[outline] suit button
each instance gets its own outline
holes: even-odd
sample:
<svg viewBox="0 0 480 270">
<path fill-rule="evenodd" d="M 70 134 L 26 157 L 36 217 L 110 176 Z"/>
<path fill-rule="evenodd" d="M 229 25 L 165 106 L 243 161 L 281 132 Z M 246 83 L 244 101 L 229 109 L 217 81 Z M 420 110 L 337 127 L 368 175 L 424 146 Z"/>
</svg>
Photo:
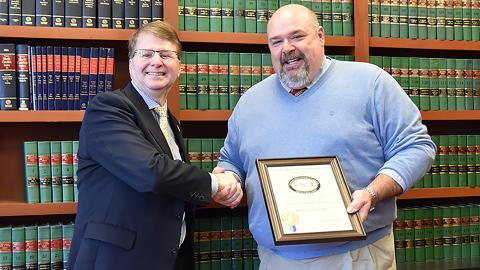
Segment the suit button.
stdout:
<svg viewBox="0 0 480 270">
<path fill-rule="evenodd" d="M 183 215 L 181 214 L 177 214 L 176 217 L 177 220 L 181 220 Z"/>
<path fill-rule="evenodd" d="M 178 250 L 177 249 L 173 249 L 172 252 L 173 255 L 176 255 Z"/>
</svg>

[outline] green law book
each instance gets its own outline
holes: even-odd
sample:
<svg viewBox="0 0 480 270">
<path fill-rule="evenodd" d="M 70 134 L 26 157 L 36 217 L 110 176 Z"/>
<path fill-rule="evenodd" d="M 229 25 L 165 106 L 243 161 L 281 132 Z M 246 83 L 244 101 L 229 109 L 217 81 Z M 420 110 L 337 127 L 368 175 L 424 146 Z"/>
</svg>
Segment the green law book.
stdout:
<svg viewBox="0 0 480 270">
<path fill-rule="evenodd" d="M 368 3 L 368 35 L 369 37 L 372 36 L 372 28 L 371 30 L 372 26 L 372 0 L 369 0 Z"/>
<path fill-rule="evenodd" d="M 214 168 L 216 167 L 218 162 L 220 158 L 220 151 L 223 146 L 224 142 L 224 139 L 214 138 L 213 139 L 213 164 Z"/>
<path fill-rule="evenodd" d="M 224 270 L 230 270 L 231 268 L 232 256 L 232 220 L 231 216 L 226 215 L 228 216 L 222 216 L 221 219 L 221 269 Z"/>
<path fill-rule="evenodd" d="M 406 246 L 405 237 L 405 231 L 404 214 L 403 209 L 398 209 L 397 212 L 397 217 L 393 225 L 395 244 L 395 255 L 397 263 L 401 263 L 405 262 L 405 244 Z"/>
<path fill-rule="evenodd" d="M 458 136 L 456 135 L 448 135 L 449 152 L 448 153 L 449 175 L 450 188 L 451 187 L 458 187 L 459 182 L 458 167 Z"/>
<path fill-rule="evenodd" d="M 332 9 L 332 34 L 335 36 L 342 36 L 343 34 L 342 21 L 342 0 L 333 0 L 331 1 Z"/>
<path fill-rule="evenodd" d="M 68 224 L 62 224 L 62 254 L 64 269 L 68 269 L 68 262 L 71 244 L 73 236 L 74 226 L 73 222 Z"/>
<path fill-rule="evenodd" d="M 476 135 L 476 171 L 476 185 L 479 186 L 480 186 L 480 150 L 480 135 Z"/>
<path fill-rule="evenodd" d="M 218 68 L 218 73 L 219 95 L 219 108 L 222 110 L 228 110 L 229 108 L 229 67 L 228 63 L 229 59 L 229 55 L 230 54 L 221 52 L 219 53 Z"/>
<path fill-rule="evenodd" d="M 210 270 L 211 268 L 211 247 L 210 224 L 210 220 L 207 218 L 200 218 L 200 219 L 196 221 L 199 223 L 199 262 L 198 269 L 201 270 Z"/>
<path fill-rule="evenodd" d="M 480 0 L 471 0 L 472 16 L 472 23 L 471 21 L 472 27 L 472 40 L 475 41 L 479 41 L 480 39 Z"/>
<path fill-rule="evenodd" d="M 222 24 L 222 32 L 233 32 L 234 30 L 234 5 L 233 0 L 222 0 L 222 20 L 221 18 Z"/>
<path fill-rule="evenodd" d="M 257 28 L 256 30 L 257 24 L 257 0 L 245 0 L 245 13 L 244 11 L 245 19 L 245 32 L 248 33 L 257 33 Z"/>
<path fill-rule="evenodd" d="M 39 187 L 38 156 L 38 148 L 37 141 L 25 141 L 24 144 L 24 156 L 25 176 L 26 194 L 26 198 L 28 203 L 39 203 L 40 201 Z"/>
<path fill-rule="evenodd" d="M 465 102 L 465 83 L 463 74 L 465 69 L 465 59 L 456 59 L 455 62 L 455 94 L 456 106 L 456 110 L 465 110 L 466 107 Z"/>
<path fill-rule="evenodd" d="M 197 31 L 210 31 L 210 0 L 197 0 Z"/>
<path fill-rule="evenodd" d="M 418 38 L 418 0 L 408 0 L 408 19 L 409 17 L 408 37 L 412 39 Z"/>
<path fill-rule="evenodd" d="M 252 54 L 250 53 L 240 53 L 240 95 L 243 95 L 252 85 Z"/>
<path fill-rule="evenodd" d="M 380 9 L 381 1 L 379 0 L 372 0 L 370 1 L 371 11 L 371 15 L 372 19 L 371 26 L 371 36 L 374 37 L 380 37 L 380 24 L 381 16 L 380 18 L 381 13 Z"/>
<path fill-rule="evenodd" d="M 234 18 L 233 17 L 234 28 L 234 32 L 246 33 L 246 29 L 245 10 L 245 5 L 247 0 L 233 0 L 234 4 L 233 9 L 234 10 L 233 14 Z"/>
<path fill-rule="evenodd" d="M 220 270 L 221 268 L 221 217 L 212 217 L 214 218 L 210 218 L 210 247 L 211 269 L 214 270 Z"/>
<path fill-rule="evenodd" d="M 460 208 L 461 216 L 462 238 L 461 250 L 462 258 L 470 258 L 471 256 L 470 230 L 470 207 L 467 205 L 461 205 Z"/>
<path fill-rule="evenodd" d="M 391 62 L 392 58 L 391 56 L 383 56 L 382 59 L 382 67 L 384 71 L 390 74 L 393 73 L 391 72 L 392 66 Z"/>
<path fill-rule="evenodd" d="M 420 58 L 419 67 L 419 83 L 420 101 L 420 105 L 419 109 L 422 110 L 430 110 L 430 91 L 429 86 L 430 88 L 429 67 L 429 58 Z"/>
<path fill-rule="evenodd" d="M 445 3 L 445 39 L 448 40 L 454 40 L 454 0 L 446 0 Z"/>
<path fill-rule="evenodd" d="M 409 19 L 408 14 L 408 0 L 400 0 L 399 3 L 399 37 L 402 38 L 408 38 Z"/>
<path fill-rule="evenodd" d="M 409 57 L 409 81 L 410 97 L 413 103 L 419 108 L 420 106 L 420 79 L 419 74 L 420 62 L 420 58 L 416 57 Z"/>
<path fill-rule="evenodd" d="M 458 140 L 458 177 L 459 187 L 466 187 L 467 185 L 467 139 L 466 135 L 459 135 L 457 136 Z"/>
<path fill-rule="evenodd" d="M 208 105 L 208 109 L 213 110 L 218 110 L 220 105 L 219 102 L 219 70 L 218 66 L 219 60 L 219 52 L 208 52 Z"/>
<path fill-rule="evenodd" d="M 61 141 L 61 168 L 62 184 L 63 198 L 63 202 L 75 202 L 74 189 L 74 182 L 73 159 L 73 141 Z"/>
<path fill-rule="evenodd" d="M 434 241 L 433 220 L 433 208 L 431 207 L 427 207 L 423 208 L 423 215 L 424 219 L 423 222 L 425 237 L 425 259 L 426 261 L 430 261 L 434 260 Z"/>
<path fill-rule="evenodd" d="M 45 203 L 52 202 L 52 189 L 51 180 L 50 145 L 50 141 L 38 141 L 38 151 L 39 167 L 40 189 L 40 202 Z"/>
<path fill-rule="evenodd" d="M 273 67 L 272 64 L 271 55 L 268 53 L 262 53 L 261 56 L 261 78 L 262 80 L 268 77 L 272 74 L 274 73 Z"/>
<path fill-rule="evenodd" d="M 459 259 L 463 256 L 461 254 L 462 252 L 462 241 L 463 239 L 462 234 L 461 213 L 460 207 L 456 206 L 455 206 L 453 207 L 452 208 L 452 222 L 453 244 L 453 259 Z"/>
<path fill-rule="evenodd" d="M 278 0 L 267 0 L 268 2 L 268 19 L 272 17 L 273 13 L 279 8 L 279 4 Z"/>
<path fill-rule="evenodd" d="M 421 39 L 426 39 L 427 37 L 427 0 L 418 0 L 417 4 L 418 10 L 417 8 L 418 16 L 418 38 Z"/>
<path fill-rule="evenodd" d="M 465 93 L 465 109 L 468 110 L 473 110 L 474 108 L 474 99 L 473 78 L 473 59 L 465 59 L 464 81 Z"/>
<path fill-rule="evenodd" d="M 197 31 L 198 29 L 198 25 L 197 27 L 198 22 L 197 13 L 197 0 L 184 0 L 184 6 L 185 4 L 184 13 L 184 18 L 185 16 L 184 22 L 185 26 L 185 30 L 190 31 Z"/>
<path fill-rule="evenodd" d="M 448 136 L 446 135 L 441 135 L 440 138 L 439 150 L 440 176 L 440 187 L 448 187 L 450 186 L 449 175 L 449 165 L 448 167 L 449 161 L 448 159 L 449 155 L 449 143 Z"/>
<path fill-rule="evenodd" d="M 391 0 L 382 0 L 380 4 L 380 36 L 383 37 L 391 37 L 390 25 L 391 7 Z"/>
<path fill-rule="evenodd" d="M 343 36 L 352 36 L 354 35 L 353 14 L 354 13 L 353 8 L 353 0 L 342 0 L 342 24 Z M 312 2 L 312 6 L 313 8 L 313 4 Z"/>
<path fill-rule="evenodd" d="M 436 28 L 437 38 L 439 40 L 445 40 L 446 38 L 445 25 L 446 27 L 445 8 L 445 1 L 447 0 L 436 0 L 436 12 L 437 24 Z"/>
<path fill-rule="evenodd" d="M 431 170 L 432 174 L 432 187 L 437 188 L 441 187 L 440 176 L 440 161 L 439 154 L 440 148 L 439 150 L 440 142 L 440 136 L 438 135 L 431 135 L 431 138 L 434 143 L 437 147 L 437 150 L 434 162 L 433 163 Z"/>
<path fill-rule="evenodd" d="M 184 31 L 185 29 L 185 1 L 183 0 L 178 0 L 178 26 L 180 31 Z"/>
<path fill-rule="evenodd" d="M 26 226 L 25 229 L 25 261 L 26 269 L 31 270 L 36 270 L 38 265 L 38 227 L 35 225 L 31 226 Z"/>
<path fill-rule="evenodd" d="M 472 11 L 471 0 L 462 0 L 462 7 L 463 27 L 462 26 L 463 34 L 463 40 L 467 41 L 471 41 L 472 39 Z"/>
<path fill-rule="evenodd" d="M 187 109 L 192 110 L 198 109 L 197 96 L 197 81 L 198 83 L 197 74 L 197 52 L 185 52 L 186 73 L 187 79 L 186 89 Z"/>
<path fill-rule="evenodd" d="M 229 107 L 232 111 L 233 109 L 237 103 L 240 97 L 240 54 L 237 52 L 230 52 L 229 55 L 229 76 L 228 74 L 229 80 Z"/>
<path fill-rule="evenodd" d="M 355 61 L 355 56 L 353 55 L 345 55 L 345 61 L 349 61 L 351 62 Z M 406 67 L 407 65 L 408 67 L 408 60 L 407 60 L 406 64 L 407 63 Z"/>
<path fill-rule="evenodd" d="M 467 163 L 467 185 L 470 187 L 475 187 L 476 185 L 476 178 L 475 174 L 476 166 L 476 139 L 475 135 L 467 135 L 467 151 L 466 155 Z"/>
<path fill-rule="evenodd" d="M 455 0 L 454 3 L 453 9 L 454 29 L 454 40 L 463 40 L 463 17 L 462 0 Z"/>
<path fill-rule="evenodd" d="M 448 110 L 447 91 L 447 59 L 443 58 L 438 58 L 439 64 L 438 80 L 439 96 L 439 109 L 442 110 Z"/>
<path fill-rule="evenodd" d="M 195 268 L 196 269 L 200 268 L 199 267 L 199 244 L 199 225 L 198 221 L 196 221 L 193 227 L 193 234 L 192 238 L 193 246 L 193 257 Z M 185 143 L 187 143 L 188 139 L 185 140 Z"/>
<path fill-rule="evenodd" d="M 312 1 L 310 0 L 301 0 L 300 4 L 308 8 L 309 9 L 313 8 L 312 7 Z"/>
<path fill-rule="evenodd" d="M 333 24 L 332 11 L 332 5 L 331 0 L 321 0 L 322 4 L 322 26 L 326 35 L 333 35 L 332 22 Z"/>
<path fill-rule="evenodd" d="M 437 26 L 436 1 L 438 0 L 427 0 L 427 38 L 430 39 L 437 39 L 437 35 L 436 31 Z"/>
<path fill-rule="evenodd" d="M 220 0 L 210 0 L 210 8 L 209 6 L 210 14 L 209 12 L 210 20 L 210 31 L 213 32 L 221 32 L 222 30 L 222 1 Z"/>
<path fill-rule="evenodd" d="M 50 226 L 51 248 L 51 268 L 49 269 L 56 270 L 63 270 L 63 256 L 62 249 L 63 251 L 62 236 L 62 225 L 60 224 L 54 224 Z"/>
<path fill-rule="evenodd" d="M 180 107 L 180 110 L 184 110 L 187 108 L 186 103 L 187 103 L 186 92 L 186 87 L 187 79 L 186 72 L 185 53 L 186 52 L 182 51 L 181 62 L 180 66 L 179 85 Z"/>
<path fill-rule="evenodd" d="M 291 4 L 291 0 L 278 0 L 278 4 L 280 8 L 281 7 L 285 5 Z"/>
<path fill-rule="evenodd" d="M 5 227 L 0 227 L 0 241 L 1 245 L 0 254 L 0 269 L 4 269 L 8 270 L 11 269 L 12 263 L 12 226 L 3 226 Z"/>
<path fill-rule="evenodd" d="M 417 262 L 421 262 L 425 261 L 425 233 L 424 216 L 424 212 L 425 208 L 414 208 L 414 232 L 415 246 L 414 251 L 415 249 L 415 261 Z"/>
<path fill-rule="evenodd" d="M 404 213 L 405 235 L 405 240 L 406 244 L 405 249 L 405 261 L 407 262 L 411 262 L 415 261 L 415 210 L 412 208 L 405 208 L 403 209 Z"/>
<path fill-rule="evenodd" d="M 400 36 L 400 0 L 391 0 L 390 19 L 390 36 L 393 38 L 399 38 Z"/>
<path fill-rule="evenodd" d="M 253 246 L 253 237 L 250 231 L 249 232 L 247 216 L 245 214 L 243 217 L 243 236 L 242 240 L 243 250 L 243 268 L 244 270 L 248 270 L 253 269 L 253 256 L 252 252 Z"/>
<path fill-rule="evenodd" d="M 429 58 L 430 64 L 429 78 L 430 98 L 430 110 L 439 110 L 440 106 L 439 102 L 440 94 L 438 83 L 439 69 L 439 59 L 437 58 Z"/>
<path fill-rule="evenodd" d="M 60 141 L 50 141 L 50 154 L 51 164 L 52 198 L 52 202 L 62 202 L 62 161 L 61 148 Z"/>
<path fill-rule="evenodd" d="M 453 244 L 454 240 L 453 235 L 454 237 L 453 228 L 453 214 L 452 212 L 453 210 L 451 206 L 445 206 L 447 207 L 442 207 L 443 225 L 443 232 L 444 238 L 443 242 L 444 250 L 444 259 L 452 259 L 453 257 Z"/>
<path fill-rule="evenodd" d="M 188 141 L 188 152 L 189 158 L 191 165 L 195 166 L 199 168 L 202 168 L 201 163 L 202 165 L 202 156 L 201 139 L 197 138 L 189 138 Z"/>
<path fill-rule="evenodd" d="M 39 225 L 38 228 L 38 269 L 50 269 L 51 256 L 50 252 L 51 246 L 50 237 L 51 239 L 50 231 L 50 227 L 47 223 L 46 225 Z"/>
<path fill-rule="evenodd" d="M 257 33 L 266 33 L 267 28 L 268 16 L 269 7 L 268 6 L 268 0 L 258 0 L 256 4 L 257 4 L 257 8 L 256 13 L 257 17 L 256 18 L 256 27 Z"/>
<path fill-rule="evenodd" d="M 72 148 L 73 154 L 72 152 L 73 160 L 73 167 L 74 183 L 73 187 L 74 191 L 74 201 L 77 202 L 78 202 L 78 177 L 77 173 L 78 169 L 78 151 L 79 141 L 73 141 L 72 144 L 73 147 Z"/>
<path fill-rule="evenodd" d="M 253 53 L 251 54 L 252 56 L 252 85 L 254 85 L 262 80 L 262 62 L 261 53 Z"/>
<path fill-rule="evenodd" d="M 204 171 L 211 172 L 212 172 L 214 167 L 213 166 L 213 142 L 211 138 L 202 138 L 201 141 L 201 156 L 202 158 L 201 163 L 201 167 Z"/>
<path fill-rule="evenodd" d="M 480 256 L 480 224 L 479 219 L 480 221 L 480 209 L 479 205 L 475 204 L 471 204 L 470 206 L 469 204 L 470 210 L 470 252 L 471 250 L 470 256 L 472 257 L 476 257 Z"/>
<path fill-rule="evenodd" d="M 243 269 L 243 258 L 242 254 L 243 248 L 243 240 L 242 242 L 243 236 L 243 220 L 242 216 L 232 216 L 232 265 L 231 265 L 233 269 Z"/>
<path fill-rule="evenodd" d="M 401 85 L 401 57 L 393 57 L 395 56 L 391 57 L 391 74 L 394 79 Z"/>
<path fill-rule="evenodd" d="M 25 256 L 25 227 L 23 226 L 12 227 L 12 269 L 25 269 L 26 265 Z"/>
<path fill-rule="evenodd" d="M 253 249 L 252 247 L 253 253 L 252 252 L 253 262 L 253 268 L 254 270 L 258 270 L 260 266 L 260 260 L 258 254 L 258 246 L 257 242 L 253 239 Z"/>
<path fill-rule="evenodd" d="M 208 92 L 208 84 L 209 80 L 208 75 L 208 52 L 197 52 L 197 104 L 197 108 L 201 110 L 207 110 L 209 105 L 208 104 L 209 95 Z M 188 101 L 187 104 L 188 106 Z"/>
<path fill-rule="evenodd" d="M 455 67 L 456 63 L 455 59 L 451 58 L 448 58 L 447 61 L 447 102 L 448 110 L 456 110 L 456 98 L 455 94 L 456 94 L 455 88 L 456 82 L 455 75 L 456 77 Z"/>
<path fill-rule="evenodd" d="M 473 93 L 473 97 L 474 109 L 476 110 L 480 110 L 480 59 L 473 59 L 473 89 L 474 89 Z"/>
<path fill-rule="evenodd" d="M 400 57 L 400 77 L 399 81 L 400 85 L 408 96 L 410 96 L 409 81 L 409 68 L 408 57 Z"/>
<path fill-rule="evenodd" d="M 444 258 L 443 240 L 443 223 L 442 208 L 438 207 L 433 207 L 433 222 L 434 244 L 434 259 L 436 260 L 440 260 Z"/>
</svg>

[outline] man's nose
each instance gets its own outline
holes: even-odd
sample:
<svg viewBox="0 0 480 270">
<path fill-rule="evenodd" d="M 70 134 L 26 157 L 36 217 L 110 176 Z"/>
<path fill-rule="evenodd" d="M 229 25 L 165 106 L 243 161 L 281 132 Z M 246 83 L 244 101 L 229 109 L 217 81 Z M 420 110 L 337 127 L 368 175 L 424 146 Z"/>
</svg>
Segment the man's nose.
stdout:
<svg viewBox="0 0 480 270">
<path fill-rule="evenodd" d="M 285 39 L 283 43 L 283 52 L 289 52 L 295 50 L 295 48 L 288 39 Z"/>
</svg>

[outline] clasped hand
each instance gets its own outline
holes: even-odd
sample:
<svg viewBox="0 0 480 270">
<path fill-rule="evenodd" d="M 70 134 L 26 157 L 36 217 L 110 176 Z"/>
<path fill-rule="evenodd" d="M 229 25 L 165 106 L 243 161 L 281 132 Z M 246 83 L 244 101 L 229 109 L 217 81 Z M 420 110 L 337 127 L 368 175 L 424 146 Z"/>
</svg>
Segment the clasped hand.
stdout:
<svg viewBox="0 0 480 270">
<path fill-rule="evenodd" d="M 217 193 L 213 197 L 214 201 L 221 204 L 229 207 L 233 209 L 239 204 L 243 196 L 243 191 L 240 182 L 235 178 L 234 174 L 230 173 L 225 173 L 224 168 L 216 167 L 213 171 L 217 181 L 218 187 Z"/>
</svg>

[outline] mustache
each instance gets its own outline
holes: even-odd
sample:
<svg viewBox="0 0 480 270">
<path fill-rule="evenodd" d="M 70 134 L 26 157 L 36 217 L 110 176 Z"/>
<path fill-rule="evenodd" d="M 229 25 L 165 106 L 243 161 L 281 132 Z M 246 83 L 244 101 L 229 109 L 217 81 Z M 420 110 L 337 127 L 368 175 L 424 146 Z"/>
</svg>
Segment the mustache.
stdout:
<svg viewBox="0 0 480 270">
<path fill-rule="evenodd" d="M 281 60 L 282 63 L 284 63 L 293 59 L 302 58 L 302 59 L 304 58 L 304 54 L 300 52 L 294 51 L 289 51 L 291 52 L 282 53 Z"/>
</svg>

